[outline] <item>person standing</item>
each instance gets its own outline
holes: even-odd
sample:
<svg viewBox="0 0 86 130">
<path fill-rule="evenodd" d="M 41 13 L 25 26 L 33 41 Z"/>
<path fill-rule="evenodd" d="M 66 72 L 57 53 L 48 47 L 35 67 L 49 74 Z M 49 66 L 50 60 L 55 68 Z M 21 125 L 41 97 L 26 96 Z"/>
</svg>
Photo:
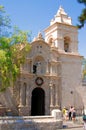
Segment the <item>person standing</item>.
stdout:
<svg viewBox="0 0 86 130">
<path fill-rule="evenodd" d="M 71 106 L 69 110 L 69 120 L 72 120 L 72 116 L 73 106 Z"/>
<path fill-rule="evenodd" d="M 66 110 L 65 106 L 62 110 L 63 118 L 65 121 L 65 116 Z"/>
<path fill-rule="evenodd" d="M 84 120 L 84 127 L 83 125 L 84 130 L 86 130 L 86 120 Z"/>
<path fill-rule="evenodd" d="M 83 118 L 84 125 L 83 126 L 84 130 L 86 130 L 86 113 L 84 113 Z"/>
<path fill-rule="evenodd" d="M 72 110 L 72 120 L 75 121 L 76 117 L 76 111 L 74 107 Z"/>
</svg>

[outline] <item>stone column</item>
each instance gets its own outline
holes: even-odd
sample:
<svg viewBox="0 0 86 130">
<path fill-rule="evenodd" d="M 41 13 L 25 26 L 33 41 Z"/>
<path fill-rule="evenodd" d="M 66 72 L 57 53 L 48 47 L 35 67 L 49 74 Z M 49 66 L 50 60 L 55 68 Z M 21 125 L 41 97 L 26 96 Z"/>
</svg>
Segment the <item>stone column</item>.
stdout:
<svg viewBox="0 0 86 130">
<path fill-rule="evenodd" d="M 22 107 L 23 105 L 23 84 L 21 82 L 20 93 L 20 102 L 19 107 Z"/>
<path fill-rule="evenodd" d="M 51 76 L 53 72 L 52 68 L 52 64 L 50 62 L 50 72 Z"/>
<path fill-rule="evenodd" d="M 55 86 L 55 105 L 57 108 L 58 104 L 58 88 L 57 87 L 59 86 Z"/>
<path fill-rule="evenodd" d="M 53 107 L 53 85 L 54 84 L 50 83 L 50 107 Z"/>
<path fill-rule="evenodd" d="M 27 86 L 26 91 L 26 106 L 29 106 L 29 86 Z"/>
<path fill-rule="evenodd" d="M 31 74 L 32 70 L 31 72 L 32 69 L 32 65 L 31 67 L 32 63 L 31 65 L 32 61 L 29 61 L 29 66 L 30 64 L 29 71 Z"/>
<path fill-rule="evenodd" d="M 31 60 L 31 73 L 33 73 L 33 62 Z"/>
<path fill-rule="evenodd" d="M 48 75 L 49 71 L 49 67 L 48 69 L 49 62 L 47 60 L 46 65 L 46 72 Z"/>
</svg>

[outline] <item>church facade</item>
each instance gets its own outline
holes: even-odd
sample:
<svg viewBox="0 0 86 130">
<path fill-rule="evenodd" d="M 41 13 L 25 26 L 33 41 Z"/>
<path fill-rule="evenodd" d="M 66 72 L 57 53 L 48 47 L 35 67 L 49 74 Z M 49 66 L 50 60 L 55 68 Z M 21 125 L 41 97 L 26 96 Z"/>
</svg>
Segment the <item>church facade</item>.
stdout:
<svg viewBox="0 0 86 130">
<path fill-rule="evenodd" d="M 82 73 L 81 67 L 82 65 L 82 56 L 79 54 L 78 49 L 78 31 L 77 27 L 73 26 L 71 18 L 67 15 L 62 7 L 60 7 L 55 16 L 52 20 L 51 19 L 50 26 L 45 29 L 45 38 L 43 38 L 42 34 L 38 32 L 38 37 L 34 38 L 31 44 L 31 49 L 29 53 L 27 55 L 25 64 L 21 66 L 21 75 L 19 79 L 17 81 L 14 90 L 16 102 L 19 111 L 19 115 L 39 116 L 42 115 L 50 115 L 52 110 L 57 109 L 62 109 L 64 106 L 68 108 L 69 108 L 71 104 L 73 106 L 78 110 L 82 110 L 84 105 L 81 97 L 77 90 L 80 88 L 77 88 L 81 85 Z"/>
</svg>

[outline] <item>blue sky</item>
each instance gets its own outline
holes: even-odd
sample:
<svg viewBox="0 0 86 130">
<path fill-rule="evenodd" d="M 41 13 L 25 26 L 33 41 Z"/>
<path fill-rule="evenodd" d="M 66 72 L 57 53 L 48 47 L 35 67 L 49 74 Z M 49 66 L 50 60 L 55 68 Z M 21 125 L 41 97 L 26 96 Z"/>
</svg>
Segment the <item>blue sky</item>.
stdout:
<svg viewBox="0 0 86 130">
<path fill-rule="evenodd" d="M 50 25 L 50 20 L 55 17 L 54 16 L 57 12 L 58 9 L 61 4 L 67 14 L 72 18 L 72 22 L 74 26 L 75 25 L 78 23 L 78 16 L 80 15 L 82 8 L 83 10 L 84 5 L 78 3 L 77 0 L 0 0 L 0 4 L 4 6 L 6 11 L 6 14 L 9 14 L 13 26 L 16 25 L 22 30 L 27 31 L 31 31 L 32 33 L 32 38 L 36 36 L 38 36 L 37 35 L 39 31 L 44 32 L 42 31 Z M 85 27 L 80 30 L 79 31 L 78 39 L 79 45 L 79 53 L 85 57 L 86 57 L 86 24 Z"/>
</svg>

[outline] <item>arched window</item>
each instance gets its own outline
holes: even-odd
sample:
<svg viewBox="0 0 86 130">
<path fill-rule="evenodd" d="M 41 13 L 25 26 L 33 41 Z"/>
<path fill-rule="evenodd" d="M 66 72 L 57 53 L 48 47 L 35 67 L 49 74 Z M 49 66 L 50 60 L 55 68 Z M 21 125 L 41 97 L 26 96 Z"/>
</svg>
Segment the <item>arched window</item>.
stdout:
<svg viewBox="0 0 86 130">
<path fill-rule="evenodd" d="M 70 38 L 68 37 L 64 37 L 64 51 L 66 52 L 70 52 Z"/>
<path fill-rule="evenodd" d="M 69 43 L 64 43 L 64 48 L 65 52 L 69 52 Z"/>
</svg>

